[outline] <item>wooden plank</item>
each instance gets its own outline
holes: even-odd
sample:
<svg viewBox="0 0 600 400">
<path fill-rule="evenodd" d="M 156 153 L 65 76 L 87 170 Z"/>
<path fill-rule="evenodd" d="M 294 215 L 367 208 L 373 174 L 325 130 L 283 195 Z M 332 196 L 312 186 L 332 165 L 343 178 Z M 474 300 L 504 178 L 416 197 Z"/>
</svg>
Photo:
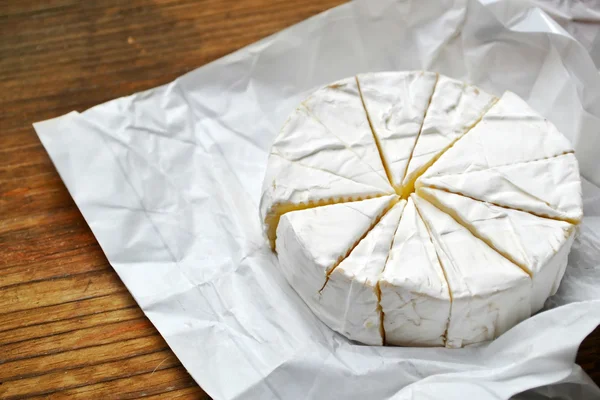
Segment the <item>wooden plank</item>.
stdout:
<svg viewBox="0 0 600 400">
<path fill-rule="evenodd" d="M 194 381 L 183 368 L 170 368 L 154 372 L 134 376 L 127 378 L 84 386 L 83 387 L 60 391 L 41 396 L 31 397 L 31 399 L 37 399 L 60 400 L 64 399 L 75 400 L 104 399 L 113 397 L 116 392 L 119 399 L 132 399 L 162 393 L 167 393 L 174 390 L 191 387 L 196 385 Z"/>
<path fill-rule="evenodd" d="M 137 319 L 101 325 L 95 327 L 77 330 L 76 332 L 70 332 L 46 336 L 39 338 L 0 345 L 0 363 L 35 357 L 39 355 L 46 355 L 106 344 L 154 335 L 156 331 L 152 324 L 145 318 L 139 318 Z"/>
<path fill-rule="evenodd" d="M 24 282 L 40 282 L 46 280 L 61 278 L 83 273 L 104 270 L 111 270 L 112 268 L 103 256 L 102 252 L 97 244 L 92 244 L 88 245 L 81 245 L 75 248 L 70 248 L 60 253 L 51 253 L 39 261 L 34 261 L 28 264 L 23 264 L 10 267 L 0 267 L 0 289 L 9 286 L 21 284 Z M 94 252 L 98 253 L 97 259 L 91 261 L 89 252 Z"/>
<path fill-rule="evenodd" d="M 123 63 L 132 58 L 132 48 L 139 51 L 141 55 L 152 55 L 155 49 L 163 56 L 168 56 L 172 52 L 177 52 L 184 58 L 204 55 L 204 62 L 232 51 L 240 47 L 238 38 L 243 38 L 248 44 L 274 32 L 281 28 L 281 18 L 287 15 L 299 19 L 296 3 L 282 2 L 277 11 L 277 18 L 259 5 L 256 12 L 249 11 L 237 12 L 231 4 L 218 11 L 203 15 L 204 7 L 199 7 L 194 3 L 165 10 L 165 12 L 184 13 L 177 18 L 177 31 L 164 23 L 164 14 L 159 18 L 149 18 L 141 13 L 138 23 L 135 13 L 128 22 L 131 33 L 126 39 L 122 35 L 122 22 L 114 21 L 114 26 L 104 26 L 103 30 L 91 38 L 81 35 L 80 31 L 74 31 L 71 37 L 62 37 L 54 43 L 55 48 L 36 42 L 35 47 L 43 46 L 45 51 L 26 51 L 24 56 L 17 60 L 6 58 L 4 68 L 8 71 L 19 71 L 17 76 L 11 76 L 11 81 L 15 86 L 27 72 L 9 63 L 45 64 L 51 77 L 61 77 L 58 68 L 64 68 L 60 61 L 71 64 L 78 62 L 77 79 L 86 78 L 94 79 L 99 77 L 99 73 L 107 72 L 112 74 L 115 70 L 107 67 L 112 62 L 120 68 L 147 68 L 147 63 L 155 63 L 154 59 L 145 57 L 137 57 L 135 63 Z M 21 98 L 27 93 L 38 97 L 54 93 L 46 75 L 44 85 L 35 86 L 35 92 L 12 90 L 5 96 L 11 101 Z M 307 16 L 324 7 L 309 4 L 302 11 Z M 168 47 L 164 37 L 170 34 L 177 36 L 169 40 L 178 40 L 180 45 Z M 49 25 L 54 23 L 73 28 L 63 20 L 62 14 L 56 21 L 48 21 Z M 97 58 L 90 54 L 90 45 L 96 49 Z M 69 40 L 69 45 L 65 50 L 64 39 Z M 127 41 L 129 37 L 138 38 L 135 42 Z M 27 40 L 15 40 L 15 43 L 27 43 Z M 236 17 L 219 21 L 224 16 Z M 44 36 L 52 39 L 53 34 Z M 103 63 L 99 63 L 101 54 Z M 55 75 L 52 68 L 57 68 Z M 145 71 L 151 73 L 159 70 Z M 56 52 L 60 58 L 56 60 Z M 214 4 L 224 4 L 222 1 Z M 52 63 L 47 62 L 52 58 Z M 135 64 L 141 61 L 141 65 Z"/>
<path fill-rule="evenodd" d="M 15 170 L 22 166 L 41 164 L 48 166 L 52 165 L 49 158 L 43 156 L 47 154 L 43 148 L 38 146 L 25 146 L 17 152 L 4 152 L 1 154 L 3 162 L 0 165 L 0 174 L 5 175 L 13 175 Z"/>
<path fill-rule="evenodd" d="M 168 349 L 167 345 L 159 334 L 155 333 L 154 335 L 101 345 L 87 347 L 48 355 L 44 355 L 12 361 L 1 364 L 0 373 L 0 382 L 14 381 L 59 371 L 66 371 L 77 368 L 83 368 L 114 361 L 125 359 Z"/>
<path fill-rule="evenodd" d="M 61 390 L 73 389 L 114 380 L 130 377 L 141 374 L 157 372 L 180 365 L 174 354 L 169 349 L 156 352 L 91 366 L 64 371 L 62 370 L 28 378 L 5 382 L 0 387 L 0 397 L 6 400 L 47 394 Z"/>
<path fill-rule="evenodd" d="M 62 181 L 56 172 L 42 171 L 24 171 L 25 176 L 21 178 L 14 178 L 10 180 L 5 180 L 0 182 L 0 207 L 2 207 L 0 214 L 10 215 L 11 218 L 19 218 L 20 216 L 42 211 L 47 212 L 64 207 L 71 204 L 72 200 L 65 186 L 61 187 Z"/>
<path fill-rule="evenodd" d="M 106 270 L 84 273 L 54 280 L 11 286 L 0 289 L 0 309 L 3 314 L 27 309 L 34 313 L 37 308 L 74 301 L 120 292 L 126 290 L 114 271 Z"/>
<path fill-rule="evenodd" d="M 71 204 L 55 210 L 51 213 L 44 212 L 34 213 L 17 218 L 7 218 L 0 221 L 0 240 L 7 242 L 13 239 L 8 235 L 22 231 L 30 232 L 32 231 L 43 232 L 53 231 L 53 225 L 59 228 L 64 226 L 68 227 L 80 222 L 81 222 L 81 215 L 75 211 Z"/>
<path fill-rule="evenodd" d="M 12 17 L 26 14 L 33 15 L 38 15 L 42 12 L 49 10 L 61 9 L 68 5 L 72 5 L 77 3 L 77 0 L 48 0 L 41 2 L 19 1 L 2 1 L 2 16 L 7 17 Z"/>
<path fill-rule="evenodd" d="M 260 29 L 272 22 L 279 29 L 327 8 L 328 4 L 319 4 L 313 1 L 291 3 L 284 0 L 245 2 L 210 0 L 199 6 L 197 1 L 189 0 L 185 1 L 161 1 L 160 16 L 157 10 L 147 6 L 147 1 L 129 1 L 125 3 L 120 2 L 112 5 L 103 3 L 99 8 L 91 2 L 78 7 L 66 7 L 57 12 L 48 12 L 32 20 L 25 18 L 20 18 L 15 22 L 8 21 L 0 32 L 4 32 L 15 29 L 20 22 L 23 28 L 16 33 L 15 40 L 5 47 L 9 50 L 29 50 L 35 37 L 47 54 L 55 48 L 46 47 L 50 43 L 56 42 L 61 38 L 70 42 L 83 36 L 81 31 L 91 25 L 101 25 L 102 27 L 91 40 L 115 31 L 123 31 L 123 24 L 127 23 L 127 31 L 140 30 L 151 36 L 152 32 L 151 28 L 167 26 L 169 30 L 168 35 L 172 37 L 181 35 L 192 29 L 196 31 L 212 30 L 235 24 L 246 27 L 248 18 L 252 18 L 253 26 Z M 81 14 L 97 12 L 95 20 L 83 19 Z M 247 38 L 254 36 L 255 32 L 245 32 L 243 36 Z M 182 25 L 186 21 L 194 21 L 194 26 Z M 179 29 L 173 31 L 171 24 L 176 24 Z M 274 15 L 279 15 L 280 19 L 272 20 Z M 164 48 L 164 39 L 158 43 Z M 64 28 L 59 23 L 69 23 Z M 178 43 L 178 47 L 186 43 Z M 95 57 L 92 53 L 87 57 Z"/>
<path fill-rule="evenodd" d="M 41 141 L 35 141 L 33 136 L 36 136 L 33 127 L 24 128 L 18 127 L 11 130 L 5 130 L 4 135 L 0 136 L 0 156 L 5 155 L 2 153 L 12 153 L 27 149 L 36 148 L 43 148 Z"/>
<path fill-rule="evenodd" d="M 189 388 L 173 390 L 173 391 L 156 394 L 151 396 L 135 397 L 137 399 L 158 400 L 162 399 L 177 400 L 200 400 L 211 399 L 203 390 L 198 387 L 189 387 Z"/>
<path fill-rule="evenodd" d="M 62 333 L 66 333 L 86 329 L 94 328 L 115 323 L 144 318 L 143 311 L 134 305 L 132 306 L 111 311 L 107 311 L 74 318 L 60 320 L 43 324 L 0 331 L 0 343 L 4 345 L 23 342 L 48 336 L 55 336 Z"/>
<path fill-rule="evenodd" d="M 37 264 L 54 262 L 58 264 L 68 261 L 71 256 L 87 253 L 87 259 L 84 255 L 85 262 L 96 264 L 103 263 L 107 263 L 106 259 L 99 246 L 89 231 L 87 227 L 83 232 L 75 232 L 65 229 L 61 232 L 54 232 L 52 236 L 45 237 L 35 236 L 30 236 L 30 232 L 21 232 L 18 234 L 10 235 L 15 239 L 5 244 L 0 240 L 3 250 L 10 251 L 12 255 L 20 257 L 15 261 L 9 257 L 0 257 L 0 271 L 4 271 L 9 268 L 25 267 Z"/>
<path fill-rule="evenodd" d="M 19 221 L 24 225 L 30 226 L 17 226 L 9 227 L 9 222 L 3 226 L 9 231 L 0 233 L 0 243 L 4 249 L 13 248 L 27 250 L 28 247 L 35 247 L 24 253 L 35 254 L 40 245 L 51 243 L 57 243 L 58 240 L 67 239 L 78 239 L 73 242 L 73 245 L 79 247 L 86 247 L 95 243 L 88 227 L 82 219 L 77 219 L 80 215 L 78 210 L 73 206 L 70 205 L 63 208 L 57 209 L 47 214 L 52 214 L 56 215 L 56 220 L 55 229 L 47 225 L 35 225 L 35 218 Z M 11 256 L 4 253 L 1 257 L 2 260 L 7 260 Z M 76 238 L 71 236 L 73 235 L 80 235 Z M 9 265 L 19 265 L 17 262 Z"/>
<path fill-rule="evenodd" d="M 147 73 L 139 68 L 133 71 L 125 70 L 121 81 L 108 85 L 103 85 L 99 82 L 91 82 L 86 91 L 79 89 L 75 91 L 70 88 L 79 88 L 82 83 L 78 80 L 67 79 L 48 86 L 52 86 L 53 95 L 39 97 L 34 102 L 30 99 L 20 99 L 11 101 L 11 106 L 0 111 L 0 118 L 4 128 L 9 129 L 23 126 L 18 119 L 23 118 L 28 124 L 62 115 L 73 110 L 82 111 L 109 100 L 128 95 L 170 82 L 179 76 L 191 70 L 189 66 L 178 64 L 158 77 Z M 165 67 L 164 63 L 152 63 L 147 67 L 158 68 Z M 44 83 L 33 80 L 29 83 L 36 85 L 44 85 Z M 12 91 L 24 90 L 24 87 L 17 86 Z M 137 81 L 126 81 L 134 76 L 138 76 Z M 142 74 L 148 78 L 143 80 L 138 77 Z M 106 80 L 111 78 L 106 76 L 101 78 Z M 0 88 L 8 85 L 2 84 Z"/>
<path fill-rule="evenodd" d="M 21 328 L 53 322 L 83 317 L 126 308 L 136 306 L 135 301 L 123 287 L 121 290 L 111 294 L 97 296 L 65 302 L 59 304 L 7 313 L 0 313 L 0 332 L 13 329 Z"/>
<path fill-rule="evenodd" d="M 49 174 L 52 164 L 48 156 L 35 147 L 31 147 L 27 149 L 30 153 L 37 153 L 35 156 L 33 161 L 13 165 L 5 164 L 4 168 L 0 167 L 0 188 L 3 192 L 10 190 L 18 180 L 21 185 L 31 183 L 25 180 L 26 179 L 32 176 L 43 174 Z M 11 215 L 5 209 L 1 212 L 7 216 Z M 53 174 L 58 177 L 58 173 L 54 170 Z M 5 155 L 0 154 L 0 158 Z M 6 152 L 12 154 L 13 152 Z"/>
<path fill-rule="evenodd" d="M 155 400 L 165 399 L 174 400 L 200 400 L 209 399 L 208 395 L 198 387 L 190 387 L 188 388 L 180 389 L 149 396 L 136 397 L 136 399 Z"/>
<path fill-rule="evenodd" d="M 0 270 L 20 266 L 26 266 L 38 262 L 68 260 L 70 255 L 84 253 L 88 255 L 87 262 L 98 263 L 106 260 L 100 248 L 87 225 L 82 220 L 79 212 L 75 206 L 70 206 L 63 210 L 56 210 L 50 214 L 64 213 L 67 217 L 53 225 L 44 225 L 22 228 L 0 234 L 0 245 L 3 250 L 0 254 Z"/>
</svg>

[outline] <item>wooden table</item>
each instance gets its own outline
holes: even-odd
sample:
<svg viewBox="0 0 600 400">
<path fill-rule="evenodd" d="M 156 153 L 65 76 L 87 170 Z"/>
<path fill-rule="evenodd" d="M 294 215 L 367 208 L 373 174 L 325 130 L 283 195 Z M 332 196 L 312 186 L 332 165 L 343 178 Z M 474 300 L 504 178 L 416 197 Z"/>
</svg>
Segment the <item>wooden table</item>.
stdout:
<svg viewBox="0 0 600 400">
<path fill-rule="evenodd" d="M 176 0 L 106 0 L 102 1 L 48 0 L 44 1 L 0 0 L 0 398 L 133 398 L 204 399 L 208 397 L 194 382 L 138 307 L 110 266 L 31 127 L 31 123 L 76 110 L 82 111 L 101 102 L 167 83 L 182 74 L 337 4 L 340 0 L 308 0 L 292 2 L 286 0 L 206 1 Z M 585 341 L 579 353 L 578 362 L 600 383 L 600 328 Z"/>
</svg>

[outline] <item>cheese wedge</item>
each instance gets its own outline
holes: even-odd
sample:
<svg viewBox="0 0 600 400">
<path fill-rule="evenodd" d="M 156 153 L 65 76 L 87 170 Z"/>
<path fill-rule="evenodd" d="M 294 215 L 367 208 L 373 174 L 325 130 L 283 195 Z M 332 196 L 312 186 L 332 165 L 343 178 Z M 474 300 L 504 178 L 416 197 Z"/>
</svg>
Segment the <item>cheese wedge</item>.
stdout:
<svg viewBox="0 0 600 400">
<path fill-rule="evenodd" d="M 446 347 L 457 348 L 496 338 L 531 314 L 531 279 L 523 270 L 499 254 L 448 215 L 415 194 L 411 196 L 428 229 L 441 264 L 452 296 L 452 303 L 447 333 Z"/>
<path fill-rule="evenodd" d="M 421 128 L 428 105 L 432 96 L 437 77 L 435 73 L 419 71 L 404 72 L 368 73 L 357 76 L 363 101 L 374 133 L 377 139 L 383 160 L 388 172 L 389 179 L 398 193 L 402 191 L 402 184 L 411 155 Z"/>
<path fill-rule="evenodd" d="M 260 206 L 261 217 L 265 223 L 265 232 L 274 250 L 277 225 L 281 214 L 289 211 L 309 208 L 319 204 L 332 204 L 340 201 L 359 200 L 372 197 L 393 194 L 394 190 L 388 180 L 362 104 L 355 79 L 349 78 L 318 90 L 294 111 L 273 144 L 267 166 Z"/>
<path fill-rule="evenodd" d="M 567 153 L 572 153 L 573 149 L 569 141 L 559 132 L 555 126 L 532 109 L 522 99 L 512 92 L 507 91 L 490 109 L 482 118 L 480 122 L 450 148 L 422 175 L 421 179 L 433 177 L 440 175 L 458 174 L 554 157 Z"/>
<path fill-rule="evenodd" d="M 495 206 L 489 203 L 478 201 L 459 195 L 429 188 L 420 188 L 418 194 L 452 217 L 495 250 L 527 272 L 533 279 L 532 313 L 539 311 L 548 297 L 554 294 L 564 272 L 567 260 L 563 255 L 569 252 L 575 233 L 575 226 L 567 222 L 543 218 L 524 212 Z"/>
<path fill-rule="evenodd" d="M 415 207 L 413 200 L 409 198 L 394 238 L 392 247 L 379 284 L 381 295 L 381 306 L 384 317 L 384 331 L 387 344 L 407 346 L 445 346 L 446 332 L 450 315 L 451 299 L 447 283 L 433 244 L 426 227 Z"/>
<path fill-rule="evenodd" d="M 402 184 L 406 191 L 412 192 L 415 180 L 447 149 L 475 125 L 497 100 L 497 98 L 472 85 L 440 75 L 435 88 L 432 99 L 424 119 L 422 129 L 415 146 Z"/>
<path fill-rule="evenodd" d="M 523 163 L 512 164 L 456 174 L 420 178 L 419 187 L 430 187 L 444 190 L 505 207 L 526 211 L 535 215 L 562 220 L 577 224 L 582 218 L 582 204 L 581 185 L 577 161 L 573 153 L 569 153 L 560 156 Z"/>
<path fill-rule="evenodd" d="M 278 256 L 282 272 L 290 284 L 316 315 L 323 319 L 328 313 L 327 309 L 330 305 L 321 301 L 320 290 L 324 287 L 329 275 L 348 255 L 361 240 L 398 199 L 396 195 L 354 202 L 335 204 L 303 210 L 288 212 L 281 217 L 277 230 L 277 240 Z"/>
<path fill-rule="evenodd" d="M 322 320 L 331 328 L 353 340 L 372 345 L 382 345 L 384 338 L 381 322 L 381 312 L 379 304 L 379 292 L 378 283 L 386 262 L 406 201 L 402 200 L 383 216 L 380 221 L 338 266 L 329 274 L 329 278 L 320 293 L 319 300 L 322 306 Z"/>
</svg>

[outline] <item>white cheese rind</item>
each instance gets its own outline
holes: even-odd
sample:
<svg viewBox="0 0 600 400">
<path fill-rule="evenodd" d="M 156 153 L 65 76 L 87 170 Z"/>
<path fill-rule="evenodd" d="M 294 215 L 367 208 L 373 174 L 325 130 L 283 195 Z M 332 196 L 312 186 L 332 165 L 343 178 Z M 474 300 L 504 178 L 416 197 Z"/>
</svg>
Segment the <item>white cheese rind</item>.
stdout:
<svg viewBox="0 0 600 400">
<path fill-rule="evenodd" d="M 486 111 L 497 101 L 496 97 L 472 85 L 440 75 L 437 82 L 432 98 L 424 119 L 422 128 L 411 157 L 403 183 L 404 186 L 409 185 L 447 148 L 462 136 L 477 123 Z"/>
<path fill-rule="evenodd" d="M 374 133 L 378 139 L 383 158 L 387 167 L 391 182 L 396 188 L 400 188 L 415 144 L 420 131 L 429 102 L 432 96 L 437 77 L 435 73 L 419 71 L 403 72 L 366 73 L 357 76 L 363 101 Z"/>
<path fill-rule="evenodd" d="M 334 83 L 315 92 L 294 111 L 276 139 L 270 155 L 259 208 L 272 246 L 277 248 L 282 273 L 315 314 L 329 326 L 352 340 L 373 345 L 433 346 L 462 347 L 493 339 L 542 307 L 547 297 L 555 293 L 564 274 L 575 228 L 582 215 L 581 190 L 578 166 L 569 141 L 514 93 L 507 92 L 498 100 L 470 85 L 430 72 L 392 72 L 361 75 Z M 418 192 L 389 209 L 401 197 L 408 196 L 415 186 Z"/>
<path fill-rule="evenodd" d="M 532 313 L 539 311 L 543 306 L 547 298 L 555 292 L 556 280 L 561 281 L 567 259 L 560 254 L 569 252 L 575 232 L 574 225 L 567 222 L 543 218 L 524 212 L 495 206 L 491 204 L 475 200 L 459 195 L 429 188 L 421 188 L 418 192 L 419 196 L 423 197 L 453 217 L 477 236 L 485 241 L 493 248 L 526 270 L 532 277 L 533 282 L 532 305 Z"/>
<path fill-rule="evenodd" d="M 327 275 L 368 231 L 389 206 L 391 202 L 397 199 L 396 195 L 355 202 L 336 204 L 286 213 L 281 217 L 277 230 L 277 240 L 278 256 L 282 272 L 290 284 L 316 315 L 323 319 L 326 314 L 328 305 L 321 302 L 319 292 L 327 280 Z"/>
<path fill-rule="evenodd" d="M 578 164 L 574 154 L 570 153 L 559 156 L 541 160 L 502 166 L 457 174 L 421 178 L 418 186 L 438 188 L 502 206 L 529 212 L 539 216 L 554 218 L 576 223 L 582 218 L 582 204 L 581 185 Z"/>
<path fill-rule="evenodd" d="M 426 171 L 421 178 L 475 171 L 506 165 L 520 163 L 552 157 L 573 151 L 571 144 L 557 129 L 553 124 L 534 111 L 528 104 L 515 94 L 507 91 L 490 109 L 476 126 L 461 138 L 449 149 Z"/>
<path fill-rule="evenodd" d="M 319 90 L 307 99 L 292 113 L 273 144 L 269 158 L 263 186 L 260 209 L 263 221 L 276 204 L 298 204 L 333 199 L 355 199 L 395 193 L 388 180 L 359 95 L 355 79 L 349 78 Z"/>
<path fill-rule="evenodd" d="M 381 325 L 381 317 L 377 284 L 386 263 L 394 235 L 401 217 L 406 201 L 402 200 L 383 216 L 381 220 L 338 266 L 331 272 L 327 281 L 319 296 L 322 312 L 323 321 L 331 328 L 351 339 L 370 345 L 383 345 L 383 339 L 380 329 Z"/>
<path fill-rule="evenodd" d="M 522 320 L 530 316 L 531 279 L 524 271 L 492 249 L 449 216 L 415 194 L 411 195 L 430 233 L 448 283 L 452 297 L 452 303 L 447 334 L 446 347 L 457 348 L 496 338 Z"/>
<path fill-rule="evenodd" d="M 382 188 L 389 189 L 389 182 L 377 147 L 361 97 L 356 79 L 352 77 L 338 81 L 319 90 L 309 97 L 302 103 L 313 117 L 319 121 L 331 134 L 335 135 L 366 165 L 379 176 L 378 185 L 382 185 Z M 303 136 L 305 142 L 307 138 Z"/>
<path fill-rule="evenodd" d="M 554 265 L 548 270 L 557 270 L 557 273 L 554 279 L 554 283 L 552 287 L 548 297 L 556 294 L 567 268 L 568 264 L 568 256 L 577 233 L 576 228 L 569 237 L 566 244 L 555 254 L 549 262 L 550 265 Z"/>
<path fill-rule="evenodd" d="M 384 315 L 384 328 L 387 344 L 407 346 L 444 346 L 451 304 L 449 289 L 432 242 L 426 227 L 415 207 L 413 200 L 409 198 L 394 238 L 393 245 L 380 281 L 381 305 Z"/>
</svg>

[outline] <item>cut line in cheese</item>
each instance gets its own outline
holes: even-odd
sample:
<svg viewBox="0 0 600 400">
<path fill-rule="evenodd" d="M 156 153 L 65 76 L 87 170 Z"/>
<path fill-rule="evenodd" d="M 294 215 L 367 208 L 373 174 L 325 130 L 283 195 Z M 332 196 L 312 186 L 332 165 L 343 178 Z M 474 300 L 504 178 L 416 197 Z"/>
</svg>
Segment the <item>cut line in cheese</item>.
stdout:
<svg viewBox="0 0 600 400">
<path fill-rule="evenodd" d="M 376 217 L 371 225 L 355 243 L 350 248 L 346 253 L 344 257 L 340 258 L 336 264 L 335 264 L 328 270 L 325 281 L 319 292 L 320 293 L 326 285 L 332 272 L 334 272 L 341 262 L 345 260 L 350 254 L 363 240 L 381 220 L 382 218 L 386 216 L 389 211 L 400 201 L 400 198 L 396 196 L 388 196 L 391 198 L 387 205 L 381 213 Z"/>
<path fill-rule="evenodd" d="M 414 204 L 413 200 L 409 198 L 393 240 L 393 244 L 379 283 L 381 295 L 381 305 L 384 316 L 383 320 L 386 344 L 408 346 L 444 346 L 446 332 L 450 315 L 451 297 L 446 280 L 429 233 Z"/>
<path fill-rule="evenodd" d="M 356 155 L 358 159 L 377 175 L 379 184 L 387 190 L 390 184 L 388 179 L 371 130 L 366 111 L 363 105 L 356 78 L 347 78 L 321 89 L 314 95 L 309 97 L 302 102 L 311 116 L 317 120 L 332 135 L 339 139 L 350 150 Z"/>
<path fill-rule="evenodd" d="M 322 318 L 325 312 L 319 292 L 325 285 L 331 273 L 359 244 L 398 200 L 396 194 L 383 197 L 355 202 L 335 204 L 298 211 L 292 211 L 283 215 L 277 229 L 277 240 L 278 256 L 283 274 L 303 300 Z"/>
<path fill-rule="evenodd" d="M 381 328 L 381 322 L 382 316 L 379 304 L 378 283 L 381 272 L 384 268 L 392 241 L 406 202 L 402 201 L 392 207 L 352 250 L 348 256 L 329 272 L 327 281 L 320 291 L 319 301 L 323 304 L 328 304 L 322 315 L 324 321 L 328 326 L 344 335 L 366 344 L 381 345 L 385 342 L 385 335 Z"/>
<path fill-rule="evenodd" d="M 363 104 L 367 113 L 372 131 L 381 152 L 381 156 L 387 169 L 389 179 L 398 194 L 402 193 L 402 182 L 414 147 L 418 137 L 438 78 L 438 74 L 424 71 L 409 71 L 409 72 L 375 73 L 359 74 L 356 79 L 358 83 Z"/>
<path fill-rule="evenodd" d="M 569 153 L 540 160 L 504 165 L 460 173 L 429 177 L 424 175 L 419 179 L 417 187 L 429 187 L 443 190 L 504 207 L 528 212 L 535 215 L 574 223 L 578 223 L 582 217 L 582 205 L 581 186 L 577 161 L 573 153 Z"/>
<path fill-rule="evenodd" d="M 307 98 L 290 116 L 275 140 L 269 157 L 260 204 L 260 212 L 265 225 L 265 232 L 272 248 L 274 248 L 277 225 L 280 216 L 283 212 L 305 207 L 301 205 L 323 202 L 329 203 L 341 200 L 357 200 L 396 193 L 388 180 L 361 101 L 355 78 L 348 78 L 323 88 Z"/>
<path fill-rule="evenodd" d="M 517 266 L 499 254 L 448 215 L 415 194 L 411 195 L 431 235 L 433 243 L 445 274 L 452 296 L 452 303 L 447 334 L 446 347 L 455 348 L 493 339 L 506 331 L 531 314 L 530 288 L 531 278 Z"/>
<path fill-rule="evenodd" d="M 483 117 L 481 121 L 451 147 L 422 175 L 421 179 L 434 177 L 440 175 L 459 174 L 559 156 L 563 154 L 573 152 L 573 148 L 567 139 L 557 130 L 555 126 L 529 107 L 525 102 L 512 92 L 506 92 L 489 110 Z"/>
<path fill-rule="evenodd" d="M 395 191 L 397 191 L 393 183 L 393 178 L 392 174 L 391 169 L 386 159 L 383 154 L 382 145 L 373 127 L 373 122 L 372 122 L 366 107 L 360 84 L 358 77 L 355 77 L 357 85 L 361 99 L 361 101 L 366 113 L 368 122 L 381 160 L 388 180 L 392 185 Z"/>
<path fill-rule="evenodd" d="M 422 128 L 412 153 L 402 184 L 404 193 L 414 193 L 414 185 L 417 178 L 421 175 L 444 153 L 457 141 L 479 123 L 485 114 L 499 99 L 472 85 L 440 75 L 424 120 Z"/>
<path fill-rule="evenodd" d="M 575 228 L 571 223 L 536 216 L 525 212 L 499 207 L 459 195 L 430 188 L 420 188 L 418 194 L 452 217 L 474 235 L 503 256 L 520 267 L 533 278 L 532 313 L 539 311 L 548 297 L 553 294 L 556 280 L 561 280 L 567 259 L 560 256 L 564 248 L 568 248 L 574 236 Z"/>
<path fill-rule="evenodd" d="M 305 210 L 317 207 L 361 201 L 381 197 L 389 196 L 389 194 L 379 194 L 377 195 L 360 197 L 337 198 L 321 199 L 317 201 L 308 201 L 307 203 L 291 204 L 276 204 L 272 206 L 271 210 L 265 218 L 265 224 L 267 227 L 267 234 L 272 251 L 276 251 L 275 240 L 276 242 L 276 230 L 282 215 L 289 212 Z"/>
</svg>

